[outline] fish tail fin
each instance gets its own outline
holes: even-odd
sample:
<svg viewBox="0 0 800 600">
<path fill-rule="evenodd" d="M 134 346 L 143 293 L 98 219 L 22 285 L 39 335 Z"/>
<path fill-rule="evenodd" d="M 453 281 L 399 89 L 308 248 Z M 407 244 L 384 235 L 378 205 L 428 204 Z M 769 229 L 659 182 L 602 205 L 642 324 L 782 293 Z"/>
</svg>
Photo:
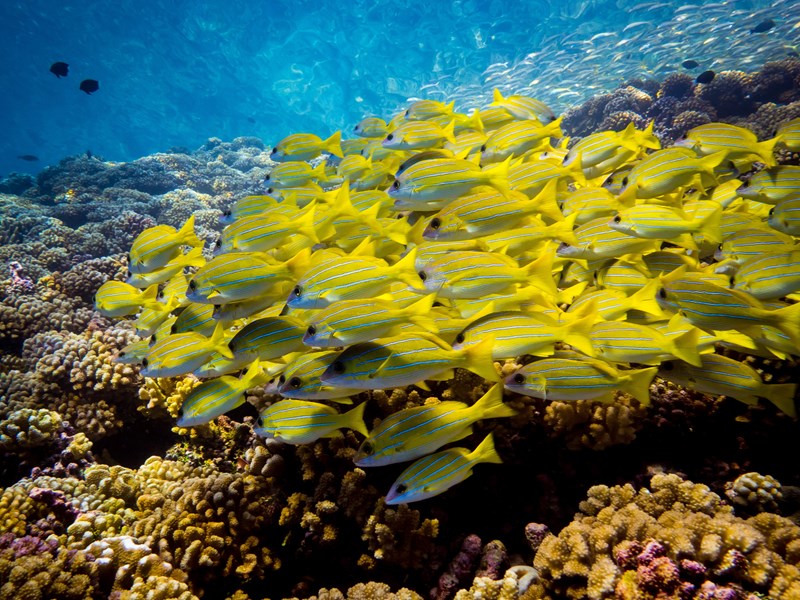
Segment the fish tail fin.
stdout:
<svg viewBox="0 0 800 600">
<path fill-rule="evenodd" d="M 177 236 L 182 244 L 192 246 L 192 247 L 203 246 L 204 242 L 196 235 L 194 227 L 195 225 L 195 216 L 193 213 L 181 227 L 178 231 Z"/>
<path fill-rule="evenodd" d="M 574 321 L 566 326 L 566 333 L 563 341 L 582 353 L 595 358 L 596 354 L 592 345 L 590 336 L 593 324 L 597 321 L 597 316 L 593 312 Z"/>
<path fill-rule="evenodd" d="M 699 224 L 699 233 L 712 243 L 720 244 L 722 240 L 721 230 L 722 206 L 719 205 L 701 217 Z"/>
<path fill-rule="evenodd" d="M 636 136 L 637 141 L 642 147 L 655 150 L 661 149 L 661 144 L 659 138 L 654 133 L 654 119 L 651 119 L 645 129 L 638 133 L 637 138 Z"/>
<path fill-rule="evenodd" d="M 305 211 L 297 215 L 295 219 L 295 226 L 296 232 L 310 239 L 313 243 L 318 244 L 320 241 L 315 226 L 316 208 L 316 204 L 312 202 L 305 210 Z"/>
<path fill-rule="evenodd" d="M 495 187 L 499 191 L 507 198 L 510 193 L 510 189 L 508 181 L 508 175 L 513 156 L 509 156 L 504 161 L 484 168 L 483 173 L 488 185 Z"/>
<path fill-rule="evenodd" d="M 557 222 L 547 228 L 547 233 L 550 239 L 556 239 L 574 246 L 578 245 L 578 241 L 574 234 L 575 224 L 578 216 L 578 212 L 575 212 Z"/>
<path fill-rule="evenodd" d="M 446 140 L 451 143 L 455 144 L 455 136 L 454 132 L 455 126 L 455 119 L 452 119 L 442 130 L 443 134 Z"/>
<path fill-rule="evenodd" d="M 797 417 L 795 398 L 797 392 L 798 384 L 794 383 L 785 383 L 783 384 L 764 384 L 761 389 L 761 392 L 766 399 L 773 404 L 784 413 L 793 418 Z"/>
<path fill-rule="evenodd" d="M 510 417 L 518 414 L 518 411 L 503 402 L 504 390 L 503 384 L 496 383 L 479 399 L 469 409 L 477 419 Z"/>
<path fill-rule="evenodd" d="M 777 135 L 770 139 L 760 142 L 755 145 L 756 154 L 763 159 L 763 161 L 767 167 L 775 167 L 777 164 L 774 154 L 774 148 L 783 139 L 781 135 Z"/>
<path fill-rule="evenodd" d="M 468 456 L 468 458 L 476 463 L 489 463 L 500 464 L 503 462 L 496 450 L 492 433 L 490 432 L 478 446 Z"/>
<path fill-rule="evenodd" d="M 212 334 L 208 340 L 209 345 L 216 351 L 220 353 L 224 357 L 228 359 L 233 359 L 234 355 L 229 348 L 225 338 L 226 338 L 226 329 L 225 324 L 221 321 L 219 321 L 216 326 Z"/>
<path fill-rule="evenodd" d="M 203 250 L 202 246 L 197 246 L 189 250 L 184 257 L 185 266 L 190 267 L 202 267 L 206 262 L 206 261 L 203 255 Z"/>
<path fill-rule="evenodd" d="M 330 137 L 323 141 L 322 148 L 331 154 L 343 159 L 343 152 L 341 146 L 341 130 L 334 132 Z"/>
<path fill-rule="evenodd" d="M 428 294 L 405 308 L 410 320 L 414 323 L 435 334 L 438 334 L 439 330 L 434 319 L 429 315 L 436 298 L 436 294 Z"/>
<path fill-rule="evenodd" d="M 250 364 L 245 372 L 241 377 L 242 385 L 247 386 L 245 389 L 266 383 L 270 377 L 261 369 L 259 359 L 255 359 Z"/>
<path fill-rule="evenodd" d="M 141 292 L 140 305 L 144 308 L 155 310 L 163 309 L 163 304 L 158 301 L 159 283 L 154 283 Z"/>
<path fill-rule="evenodd" d="M 473 113 L 469 118 L 464 121 L 463 126 L 465 128 L 474 130 L 483 133 L 485 129 L 481 118 L 479 109 L 475 109 Z"/>
<path fill-rule="evenodd" d="M 312 260 L 312 249 L 307 247 L 298 252 L 284 263 L 286 267 L 292 274 L 296 278 L 297 278 L 308 270 Z"/>
<path fill-rule="evenodd" d="M 563 115 L 557 118 L 544 126 L 544 130 L 548 133 L 549 137 L 559 138 L 563 136 L 563 131 L 561 126 L 563 119 Z"/>
<path fill-rule="evenodd" d="M 716 168 L 723 164 L 727 157 L 727 153 L 724 149 L 720 151 L 710 154 L 698 160 L 698 165 L 701 171 L 713 176 Z"/>
<path fill-rule="evenodd" d="M 628 298 L 629 304 L 629 308 L 639 310 L 655 317 L 664 317 L 665 313 L 656 300 L 656 294 L 660 286 L 659 279 L 652 279 Z"/>
<path fill-rule="evenodd" d="M 415 246 L 404 256 L 391 267 L 392 273 L 401 281 L 415 288 L 420 284 L 420 280 L 416 270 L 415 264 L 417 255 L 417 249 Z"/>
<path fill-rule="evenodd" d="M 694 327 L 676 336 L 669 338 L 669 346 L 667 349 L 673 356 L 682 360 L 696 367 L 702 367 L 702 360 L 698 351 L 700 335 L 700 330 Z"/>
<path fill-rule="evenodd" d="M 446 114 L 450 115 L 453 114 L 455 107 L 455 100 L 454 100 L 450 102 L 446 104 L 445 103 Z"/>
<path fill-rule="evenodd" d="M 643 369 L 627 371 L 623 372 L 631 378 L 623 385 L 622 389 L 635 398 L 645 407 L 650 405 L 650 385 L 658 370 L 657 366 Z"/>
<path fill-rule="evenodd" d="M 365 401 L 358 404 L 353 408 L 342 415 L 342 426 L 353 430 L 361 434 L 365 437 L 370 436 L 363 417 L 367 402 Z"/>
<path fill-rule="evenodd" d="M 488 106 L 498 106 L 502 104 L 505 100 L 502 94 L 498 88 L 493 88 L 493 101 Z"/>
<path fill-rule="evenodd" d="M 800 347 L 800 303 L 796 303 L 773 312 L 778 323 L 773 323 L 784 333 L 791 338 L 793 343 Z"/>
<path fill-rule="evenodd" d="M 327 182 L 326 161 L 321 161 L 317 166 L 312 169 L 310 174 L 311 178 L 318 182 Z"/>
<path fill-rule="evenodd" d="M 557 195 L 558 179 L 554 178 L 549 180 L 542 190 L 531 199 L 533 205 L 538 214 L 542 215 L 555 222 L 563 221 L 564 217 L 557 202 Z"/>
<path fill-rule="evenodd" d="M 559 291 L 555 299 L 556 304 L 572 304 L 576 298 L 582 294 L 589 285 L 590 281 L 580 281 L 566 288 L 557 290 Z"/>
<path fill-rule="evenodd" d="M 529 285 L 532 285 L 554 298 L 558 295 L 558 289 L 552 274 L 553 266 L 554 253 L 546 249 L 534 260 L 522 267 L 525 279 Z M 548 241 L 547 246 L 552 246 Z"/>
<path fill-rule="evenodd" d="M 463 367 L 488 381 L 499 382 L 499 376 L 494 366 L 494 362 L 492 354 L 495 341 L 494 336 L 489 336 L 476 344 L 466 347 L 463 351 L 464 362 Z"/>
</svg>

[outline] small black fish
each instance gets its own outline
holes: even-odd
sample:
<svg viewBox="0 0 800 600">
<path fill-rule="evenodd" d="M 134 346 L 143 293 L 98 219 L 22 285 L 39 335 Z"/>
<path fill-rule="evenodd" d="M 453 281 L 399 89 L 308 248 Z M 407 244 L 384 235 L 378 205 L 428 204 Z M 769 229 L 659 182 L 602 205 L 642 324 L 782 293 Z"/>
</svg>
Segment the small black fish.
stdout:
<svg viewBox="0 0 800 600">
<path fill-rule="evenodd" d="M 32 162 L 39 161 L 39 159 L 37 156 L 28 154 L 23 154 L 25 155 L 18 155 L 17 158 L 25 161 Z"/>
<path fill-rule="evenodd" d="M 768 20 L 763 21 L 749 31 L 751 34 L 756 33 L 763 33 L 768 31 L 775 26 L 775 22 L 771 19 L 766 19 Z"/>
<path fill-rule="evenodd" d="M 79 89 L 89 95 L 99 90 L 99 84 L 97 80 L 89 79 L 85 79 L 80 84 Z"/>
<path fill-rule="evenodd" d="M 799 52 L 793 50 L 789 50 L 788 52 L 787 50 L 787 56 L 794 58 L 800 58 L 800 53 L 797 53 Z"/>
<path fill-rule="evenodd" d="M 700 84 L 707 84 L 711 82 L 715 77 L 715 72 L 711 70 L 707 70 L 709 71 L 705 71 L 698 76 L 695 81 Z"/>
<path fill-rule="evenodd" d="M 698 62 L 690 59 L 683 62 L 682 65 L 685 69 L 694 69 L 699 66 Z"/>
<path fill-rule="evenodd" d="M 51 65 L 49 70 L 58 78 L 65 77 L 68 75 L 68 71 L 69 65 L 64 62 L 56 62 Z"/>
<path fill-rule="evenodd" d="M 256 119 L 252 117 L 247 117 L 247 121 L 252 124 L 254 124 L 256 123 Z"/>
</svg>

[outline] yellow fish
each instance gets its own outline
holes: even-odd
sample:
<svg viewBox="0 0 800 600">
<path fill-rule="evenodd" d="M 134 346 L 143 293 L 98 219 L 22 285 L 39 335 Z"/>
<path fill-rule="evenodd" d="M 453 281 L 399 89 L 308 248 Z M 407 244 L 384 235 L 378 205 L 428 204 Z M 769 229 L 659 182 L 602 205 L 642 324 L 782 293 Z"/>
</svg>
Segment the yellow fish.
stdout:
<svg viewBox="0 0 800 600">
<path fill-rule="evenodd" d="M 157 301 L 158 284 L 153 284 L 143 291 L 138 289 L 127 283 L 114 280 L 110 280 L 101 285 L 94 296 L 94 304 L 97 311 L 102 315 L 108 317 L 119 317 L 136 314 L 140 308 L 145 307 L 157 310 L 163 306 Z"/>
<path fill-rule="evenodd" d="M 198 238 L 194 230 L 195 216 L 191 215 L 179 230 L 167 225 L 159 225 L 146 229 L 135 238 L 128 255 L 128 267 L 131 273 L 136 274 L 148 273 L 165 266 L 179 255 L 183 246 L 199 247 L 203 246 L 203 241 Z"/>
<path fill-rule="evenodd" d="M 284 138 L 275 145 L 270 155 L 271 159 L 279 162 L 290 161 L 307 161 L 317 157 L 325 151 L 338 157 L 343 157 L 341 145 L 341 132 L 337 131 L 327 139 L 323 140 L 316 135 L 307 133 L 292 134 Z"/>
<path fill-rule="evenodd" d="M 310 443 L 324 437 L 341 437 L 343 428 L 351 429 L 366 436 L 368 432 L 363 420 L 363 414 L 366 403 L 362 402 L 346 413 L 341 414 L 333 407 L 319 403 L 299 400 L 285 399 L 274 403 L 260 413 L 254 432 L 261 437 L 272 438 L 282 442 L 296 445 Z"/>
</svg>

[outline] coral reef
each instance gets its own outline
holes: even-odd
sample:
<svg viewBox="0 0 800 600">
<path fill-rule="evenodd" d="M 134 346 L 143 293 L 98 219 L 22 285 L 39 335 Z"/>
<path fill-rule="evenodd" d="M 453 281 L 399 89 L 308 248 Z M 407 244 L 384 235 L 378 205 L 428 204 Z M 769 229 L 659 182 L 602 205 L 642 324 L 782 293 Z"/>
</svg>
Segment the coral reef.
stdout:
<svg viewBox="0 0 800 600">
<path fill-rule="evenodd" d="M 636 490 L 630 485 L 612 487 L 598 486 L 591 488 L 574 521 L 559 533 L 544 539 L 534 559 L 542 584 L 547 591 L 572 598 L 643 597 L 680 593 L 683 597 L 701 597 L 711 589 L 727 588 L 738 594 L 745 591 L 766 593 L 775 598 L 800 593 L 800 571 L 794 566 L 800 556 L 800 529 L 789 520 L 767 512 L 748 519 L 734 516 L 732 507 L 702 484 L 694 484 L 675 475 L 657 475 L 652 478 L 649 489 Z"/>
<path fill-rule="evenodd" d="M 597 130 L 608 129 L 618 130 L 632 121 L 639 127 L 648 120 L 655 120 L 655 132 L 664 144 L 669 144 L 693 127 L 713 121 L 728 122 L 750 128 L 762 139 L 772 136 L 779 124 L 797 116 L 797 108 L 791 108 L 800 98 L 800 58 L 788 58 L 766 63 L 761 70 L 749 74 L 739 71 L 722 71 L 708 84 L 696 84 L 691 77 L 683 73 L 674 73 L 665 77 L 654 95 L 652 81 L 632 80 L 610 93 L 595 96 L 580 106 L 567 111 L 564 116 L 563 126 L 565 133 L 576 139 Z"/>
</svg>

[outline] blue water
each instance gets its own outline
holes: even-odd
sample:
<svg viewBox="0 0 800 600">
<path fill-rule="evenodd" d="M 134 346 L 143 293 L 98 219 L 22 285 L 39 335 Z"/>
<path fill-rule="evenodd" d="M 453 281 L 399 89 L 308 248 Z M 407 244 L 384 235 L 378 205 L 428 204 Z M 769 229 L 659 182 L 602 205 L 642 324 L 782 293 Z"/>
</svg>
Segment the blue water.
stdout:
<svg viewBox="0 0 800 600">
<path fill-rule="evenodd" d="M 411 0 L 332 2 L 229 0 L 189 1 L 185 0 L 105 1 L 6 0 L 0 4 L 0 32 L 4 53 L 0 79 L 0 177 L 13 171 L 34 173 L 68 155 L 90 151 L 109 160 L 123 161 L 178 146 L 194 149 L 214 135 L 225 140 L 252 134 L 271 144 L 290 132 L 309 131 L 324 135 L 342 127 L 347 131 L 365 115 L 389 116 L 412 97 L 457 98 L 462 109 L 480 105 L 494 85 L 543 97 L 560 110 L 604 89 L 612 89 L 628 76 L 663 75 L 695 52 L 717 67 L 757 69 L 765 59 L 784 57 L 786 48 L 797 42 L 791 2 L 716 2 L 705 12 L 701 2 L 673 3 L 584 0 L 579 2 L 490 0 L 416 1 Z M 746 30 L 769 12 L 779 24 L 767 37 L 747 36 Z M 60 80 L 47 71 L 54 60 L 70 63 L 69 77 Z M 98 79 L 101 89 L 90 97 L 77 88 L 82 78 Z M 650 39 L 656 49 L 671 40 L 668 59 L 644 45 Z M 746 45 L 730 49 L 731 31 Z M 26 163 L 17 155 L 35 154 L 40 160 Z M 722 23 L 730 23 L 726 34 L 715 33 Z M 739 64 L 748 56 L 753 64 Z"/>
</svg>

